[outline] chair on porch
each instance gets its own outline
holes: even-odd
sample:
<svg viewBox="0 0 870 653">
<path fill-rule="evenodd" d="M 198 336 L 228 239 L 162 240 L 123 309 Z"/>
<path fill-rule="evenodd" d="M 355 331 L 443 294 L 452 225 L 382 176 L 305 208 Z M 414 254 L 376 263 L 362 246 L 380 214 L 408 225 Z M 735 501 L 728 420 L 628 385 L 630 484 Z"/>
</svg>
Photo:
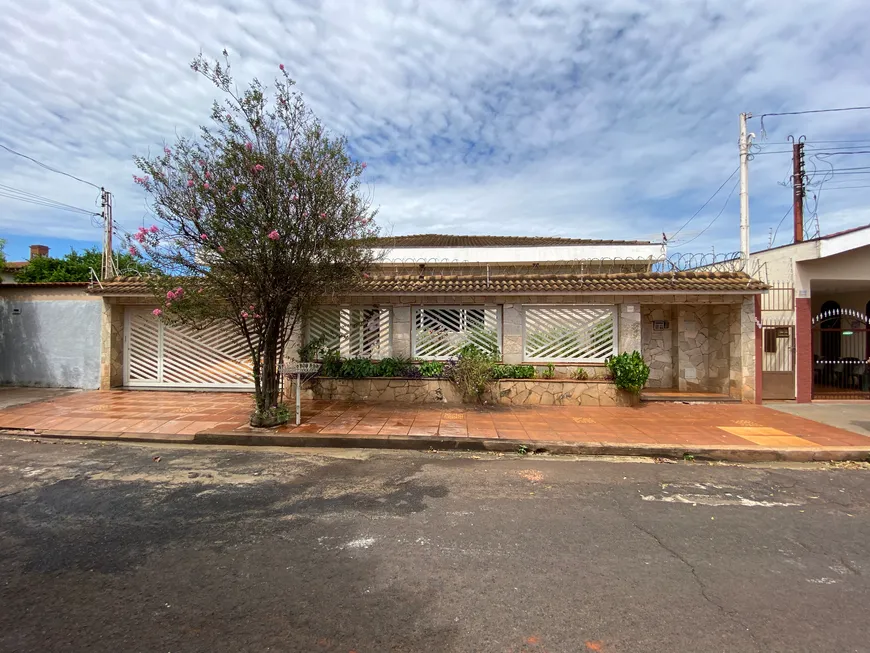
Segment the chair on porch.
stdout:
<svg viewBox="0 0 870 653">
<path fill-rule="evenodd" d="M 868 367 L 866 363 L 858 363 L 851 366 L 848 374 L 847 383 L 849 387 L 855 386 L 863 391 L 867 391 L 870 386 L 870 372 L 868 372 Z"/>
</svg>

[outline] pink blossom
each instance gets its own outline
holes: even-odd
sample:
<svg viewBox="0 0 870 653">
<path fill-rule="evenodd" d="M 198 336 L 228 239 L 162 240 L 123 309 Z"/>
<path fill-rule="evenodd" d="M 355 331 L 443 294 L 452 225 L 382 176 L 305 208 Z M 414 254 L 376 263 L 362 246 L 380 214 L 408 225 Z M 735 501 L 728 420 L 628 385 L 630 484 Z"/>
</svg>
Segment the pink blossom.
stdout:
<svg viewBox="0 0 870 653">
<path fill-rule="evenodd" d="M 249 141 L 245 143 L 245 147 L 248 152 L 251 152 L 253 148 L 253 146 L 251 142 Z"/>
<path fill-rule="evenodd" d="M 255 172 L 260 172 L 264 170 L 264 166 L 261 164 L 257 164 L 251 169 Z"/>
<path fill-rule="evenodd" d="M 163 314 L 163 312 L 160 308 L 156 308 L 152 311 L 152 315 L 159 317 Z"/>
<path fill-rule="evenodd" d="M 189 188 L 194 186 L 194 182 L 191 178 L 189 181 L 188 179 L 187 185 Z"/>
<path fill-rule="evenodd" d="M 202 293 L 203 289 L 201 288 L 202 287 L 198 288 L 197 292 L 200 293 Z"/>
<path fill-rule="evenodd" d="M 241 314 L 240 314 L 243 319 L 247 319 L 249 316 L 249 315 L 246 311 L 242 311 Z"/>
<path fill-rule="evenodd" d="M 255 306 L 250 304 L 249 309 L 253 311 L 255 308 Z"/>
<path fill-rule="evenodd" d="M 234 185 L 232 185 L 229 191 L 231 193 L 235 191 L 236 190 L 236 186 Z"/>
<path fill-rule="evenodd" d="M 176 299 L 176 295 L 175 292 L 171 291 L 167 291 L 166 296 L 167 300 L 172 300 Z"/>
<path fill-rule="evenodd" d="M 367 167 L 367 163 L 366 162 L 362 162 L 361 165 L 361 167 L 364 171 Z"/>
<path fill-rule="evenodd" d="M 149 229 L 150 233 L 154 234 L 158 233 L 159 229 L 158 228 L 156 225 L 152 225 Z"/>
<path fill-rule="evenodd" d="M 204 182 L 203 187 L 204 189 L 208 190 L 210 188 L 210 184 L 208 182 Z"/>
<path fill-rule="evenodd" d="M 371 277 L 370 276 L 368 273 L 363 273 L 363 277 L 367 279 Z"/>
<path fill-rule="evenodd" d="M 328 216 L 327 215 L 325 212 L 322 212 L 320 215 L 321 218 L 324 219 Z"/>
<path fill-rule="evenodd" d="M 223 246 L 219 246 L 218 248 L 218 252 L 221 253 L 225 253 L 225 248 Z"/>
<path fill-rule="evenodd" d="M 139 252 L 135 246 L 130 246 L 128 250 L 130 255 L 133 256 L 138 256 Z"/>
<path fill-rule="evenodd" d="M 204 160 L 200 160 L 199 163 L 201 167 L 205 167 L 206 165 L 205 161 Z"/>
<path fill-rule="evenodd" d="M 255 319 L 260 319 L 263 317 L 259 314 L 256 314 L 254 315 Z"/>
<path fill-rule="evenodd" d="M 283 71 L 285 70 L 284 64 L 280 64 L 279 67 L 280 70 Z"/>
<path fill-rule="evenodd" d="M 272 240 L 276 242 L 279 238 L 280 240 L 280 235 L 278 231 L 274 230 L 269 233 L 267 237 Z"/>
<path fill-rule="evenodd" d="M 207 241 L 208 239 L 208 238 L 207 234 L 204 234 L 204 233 L 200 235 L 200 239 L 203 241 Z"/>
<path fill-rule="evenodd" d="M 171 151 L 170 148 L 166 147 L 164 147 L 164 153 L 167 155 L 171 155 Z"/>
<path fill-rule="evenodd" d="M 212 178 L 212 174 L 210 171 L 206 171 L 205 173 L 205 177 L 208 179 L 210 179 Z"/>
<path fill-rule="evenodd" d="M 181 299 L 183 297 L 184 291 L 182 287 L 177 287 L 175 290 L 176 297 L 177 299 Z"/>
<path fill-rule="evenodd" d="M 228 122 L 231 118 L 231 116 L 228 112 L 228 114 L 226 114 L 226 120 L 228 120 Z"/>
</svg>

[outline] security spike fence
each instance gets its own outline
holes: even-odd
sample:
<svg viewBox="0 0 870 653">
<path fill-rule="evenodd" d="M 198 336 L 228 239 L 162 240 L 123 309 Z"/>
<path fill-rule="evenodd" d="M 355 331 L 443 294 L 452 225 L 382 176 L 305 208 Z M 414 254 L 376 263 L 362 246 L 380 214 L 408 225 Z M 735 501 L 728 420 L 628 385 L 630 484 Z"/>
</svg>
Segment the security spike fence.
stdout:
<svg viewBox="0 0 870 653">
<path fill-rule="evenodd" d="M 307 322 L 306 343 L 317 341 L 321 343 L 320 350 L 335 351 L 348 358 L 360 357 L 374 359 L 382 359 L 390 356 L 392 351 L 391 338 L 391 310 L 387 308 L 341 308 L 323 307 L 312 311 Z"/>
<path fill-rule="evenodd" d="M 617 352 L 617 325 L 615 308 L 608 307 L 577 306 L 573 307 L 527 306 L 524 310 L 524 360 L 531 362 L 601 363 Z"/>
<path fill-rule="evenodd" d="M 420 279 L 469 275 L 493 277 L 504 276 L 567 275 L 579 277 L 607 274 L 626 273 L 647 273 L 674 274 L 682 272 L 746 272 L 750 277 L 767 282 L 766 264 L 756 260 L 743 259 L 739 253 L 707 254 L 683 254 L 669 256 L 630 258 L 605 258 L 534 263 L 521 262 L 517 263 L 462 262 L 456 261 L 427 259 L 392 261 L 380 263 L 374 268 L 374 275 L 385 274 L 400 276 L 416 276 Z"/>
<path fill-rule="evenodd" d="M 494 307 L 468 308 L 457 307 L 420 307 L 414 309 L 412 351 L 414 358 L 433 360 L 443 360 L 457 356 L 464 347 L 470 344 L 487 353 L 500 354 L 501 348 L 501 319 L 499 310 Z"/>
<path fill-rule="evenodd" d="M 845 308 L 839 308 L 821 312 L 812 319 L 813 325 L 835 320 L 839 323 L 842 318 L 850 318 L 856 324 L 861 324 L 866 326 L 870 326 L 870 316 L 856 310 Z M 826 327 L 822 323 L 821 327 Z M 864 328 L 863 326 L 858 328 Z"/>
</svg>

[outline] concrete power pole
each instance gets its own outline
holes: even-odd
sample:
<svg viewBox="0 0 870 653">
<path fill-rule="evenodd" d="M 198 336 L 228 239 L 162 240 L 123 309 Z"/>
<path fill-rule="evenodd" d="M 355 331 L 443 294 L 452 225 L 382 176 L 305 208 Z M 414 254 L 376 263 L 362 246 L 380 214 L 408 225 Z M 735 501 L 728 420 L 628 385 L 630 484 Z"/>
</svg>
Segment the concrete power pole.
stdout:
<svg viewBox="0 0 870 653">
<path fill-rule="evenodd" d="M 793 140 L 793 204 L 794 226 L 794 243 L 802 242 L 804 239 L 803 205 L 805 196 L 804 175 L 804 136 L 800 137 L 796 142 L 793 137 L 789 135 L 789 140 Z"/>
<path fill-rule="evenodd" d="M 101 276 L 103 280 L 112 280 L 115 276 L 115 267 L 112 255 L 113 251 L 112 237 L 113 233 L 112 204 L 112 194 L 101 187 L 102 197 L 101 205 L 102 207 L 102 216 L 104 224 L 104 232 Z"/>
<path fill-rule="evenodd" d="M 747 134 L 746 120 L 752 117 L 752 113 L 741 113 L 739 118 L 740 130 L 739 144 L 740 160 L 740 231 L 741 255 L 744 260 L 748 259 L 750 251 L 749 246 L 749 205 L 748 182 L 748 164 L 749 150 L 754 134 Z"/>
</svg>

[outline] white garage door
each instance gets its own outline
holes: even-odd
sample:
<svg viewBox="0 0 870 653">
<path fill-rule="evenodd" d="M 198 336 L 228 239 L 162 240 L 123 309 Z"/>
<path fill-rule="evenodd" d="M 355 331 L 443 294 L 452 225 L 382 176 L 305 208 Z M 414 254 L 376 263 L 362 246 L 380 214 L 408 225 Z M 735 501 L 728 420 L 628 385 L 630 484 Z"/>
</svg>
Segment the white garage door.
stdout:
<svg viewBox="0 0 870 653">
<path fill-rule="evenodd" d="M 215 324 L 203 330 L 182 326 L 170 326 L 151 314 L 152 308 L 133 308 L 127 307 L 125 321 L 125 385 L 130 387 L 253 390 L 252 368 L 246 342 L 233 325 Z"/>
</svg>

